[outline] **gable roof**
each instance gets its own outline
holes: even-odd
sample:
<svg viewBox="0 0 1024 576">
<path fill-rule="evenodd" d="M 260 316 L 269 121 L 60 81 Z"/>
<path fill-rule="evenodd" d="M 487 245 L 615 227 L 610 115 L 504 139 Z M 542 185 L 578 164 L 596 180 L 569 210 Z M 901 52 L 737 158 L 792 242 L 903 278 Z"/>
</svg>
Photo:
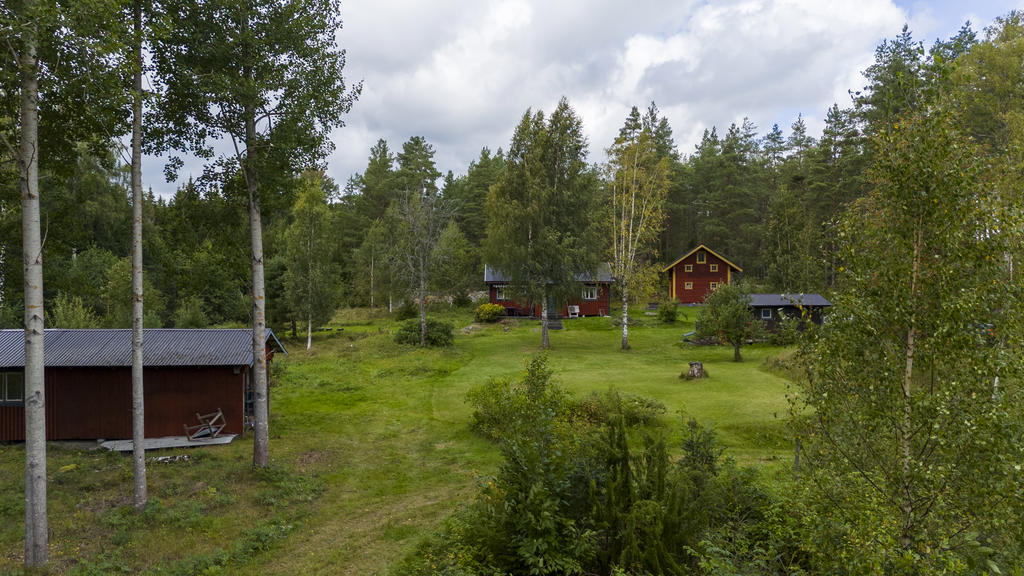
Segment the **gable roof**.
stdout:
<svg viewBox="0 0 1024 576">
<path fill-rule="evenodd" d="M 685 259 L 699 250 L 703 249 L 712 254 L 724 262 L 729 266 L 738 272 L 742 272 L 742 269 L 721 255 L 707 247 L 707 245 L 701 244 L 678 258 L 670 264 L 662 269 L 662 272 L 666 272 L 675 266 L 681 261 Z"/>
<path fill-rule="evenodd" d="M 143 365 L 150 367 L 185 366 L 252 366 L 252 329 L 144 329 Z M 44 334 L 44 356 L 46 367 L 131 367 L 132 329 L 45 329 Z M 24 368 L 24 330 L 0 330 L 0 368 Z M 267 329 L 267 339 L 274 342 L 280 350 L 286 352 L 272 331 Z"/>
<path fill-rule="evenodd" d="M 772 308 L 794 306 L 825 307 L 831 306 L 831 303 L 819 294 L 811 293 L 804 294 L 750 294 L 751 300 L 750 306 L 755 308 L 772 307 Z"/>
<path fill-rule="evenodd" d="M 597 270 L 596 279 L 594 274 L 588 272 L 575 274 L 575 280 L 579 282 L 589 282 L 610 283 L 614 282 L 611 272 L 610 266 L 606 263 L 602 263 Z M 495 283 L 508 282 L 510 278 L 501 271 L 485 265 L 484 283 Z"/>
</svg>

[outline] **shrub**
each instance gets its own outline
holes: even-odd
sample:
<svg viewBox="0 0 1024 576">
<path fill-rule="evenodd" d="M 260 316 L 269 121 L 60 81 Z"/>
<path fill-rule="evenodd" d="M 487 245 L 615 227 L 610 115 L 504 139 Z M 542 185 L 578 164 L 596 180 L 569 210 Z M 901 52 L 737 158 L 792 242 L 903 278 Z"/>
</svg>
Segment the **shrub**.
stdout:
<svg viewBox="0 0 1024 576">
<path fill-rule="evenodd" d="M 565 391 L 551 382 L 552 372 L 547 366 L 547 356 L 541 353 L 529 362 L 526 372 L 518 382 L 505 379 L 492 379 L 486 384 L 472 388 L 467 395 L 467 401 L 475 408 L 471 418 L 471 427 L 481 434 L 493 440 L 507 439 L 521 424 L 532 422 L 543 416 L 565 417 L 571 407 L 570 397 Z"/>
<path fill-rule="evenodd" d="M 595 391 L 579 402 L 576 411 L 577 415 L 585 421 L 595 424 L 609 424 L 615 416 L 621 415 L 626 426 L 646 425 L 651 422 L 659 415 L 665 413 L 667 409 L 663 403 L 653 398 L 645 396 L 620 392 L 610 389 L 604 393 Z"/>
<path fill-rule="evenodd" d="M 505 313 L 505 309 L 501 305 L 488 303 L 485 303 L 478 306 L 476 309 L 474 317 L 476 322 L 495 322 L 501 318 Z"/>
<path fill-rule="evenodd" d="M 426 324 L 427 331 L 425 340 L 427 346 L 440 347 L 450 346 L 454 343 L 453 325 L 448 323 L 435 320 L 427 319 Z M 395 335 L 395 341 L 400 344 L 419 345 L 420 341 L 421 326 L 418 318 L 404 321 Z"/>
<path fill-rule="evenodd" d="M 678 302 L 671 300 L 663 300 L 659 305 L 657 316 L 658 320 L 664 323 L 673 323 L 677 321 L 678 315 Z"/>
</svg>

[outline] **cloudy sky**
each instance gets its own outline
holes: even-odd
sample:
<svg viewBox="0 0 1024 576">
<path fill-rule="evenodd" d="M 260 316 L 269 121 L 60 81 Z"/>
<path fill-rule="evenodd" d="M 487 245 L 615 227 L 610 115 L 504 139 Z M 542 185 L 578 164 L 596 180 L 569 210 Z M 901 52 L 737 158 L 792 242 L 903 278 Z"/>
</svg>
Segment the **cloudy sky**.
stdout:
<svg viewBox="0 0 1024 576">
<path fill-rule="evenodd" d="M 395 151 L 412 135 L 424 136 L 434 147 L 439 170 L 462 173 L 483 147 L 507 147 L 513 129 L 526 108 L 551 110 L 563 94 L 582 117 L 593 161 L 599 162 L 632 105 L 643 107 L 654 100 L 671 124 L 681 153 L 689 154 L 706 127 L 725 127 L 748 116 L 763 134 L 776 122 L 785 131 L 800 113 L 814 134 L 820 133 L 824 113 L 831 104 L 849 105 L 848 90 L 864 86 L 859 73 L 872 62 L 874 49 L 883 39 L 895 37 L 906 22 L 916 38 L 928 43 L 951 36 L 968 19 L 978 31 L 1011 9 L 1024 7 L 1024 0 L 899 0 L 547 0 L 342 0 L 343 29 L 337 37 L 347 52 L 346 78 L 363 81 L 363 93 L 340 129 L 331 134 L 336 149 L 328 161 L 328 173 L 342 185 L 352 174 L 364 171 L 370 146 L 383 137 Z M 162 194 L 172 194 L 175 186 L 164 183 L 155 158 L 147 185 Z"/>
</svg>

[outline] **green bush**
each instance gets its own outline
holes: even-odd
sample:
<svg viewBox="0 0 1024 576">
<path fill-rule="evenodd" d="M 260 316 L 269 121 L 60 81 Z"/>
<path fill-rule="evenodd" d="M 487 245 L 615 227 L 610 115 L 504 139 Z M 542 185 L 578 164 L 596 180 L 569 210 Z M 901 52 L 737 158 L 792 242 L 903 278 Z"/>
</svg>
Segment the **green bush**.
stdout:
<svg viewBox="0 0 1024 576">
<path fill-rule="evenodd" d="M 454 342 L 453 325 L 448 323 L 435 320 L 427 319 L 426 324 L 427 331 L 426 336 L 426 346 L 441 347 L 451 346 Z M 404 321 L 395 335 L 395 341 L 400 344 L 419 345 L 420 341 L 421 326 L 418 318 Z"/>
<path fill-rule="evenodd" d="M 667 410 L 663 403 L 651 397 L 621 392 L 611 389 L 603 393 L 595 391 L 580 401 L 576 409 L 577 415 L 585 421 L 594 424 L 609 424 L 615 416 L 621 415 L 626 426 L 646 425 L 651 422 L 660 414 L 664 414 Z"/>
<path fill-rule="evenodd" d="M 474 316 L 475 322 L 495 322 L 505 314 L 505 309 L 501 305 L 489 303 L 485 303 L 477 306 Z"/>
<path fill-rule="evenodd" d="M 467 395 L 467 401 L 475 409 L 471 417 L 471 427 L 479 433 L 493 440 L 508 438 L 519 426 L 536 420 L 541 414 L 564 420 L 571 411 L 572 403 L 568 393 L 550 381 L 553 372 L 547 367 L 547 355 L 541 354 L 531 360 L 522 379 L 516 382 L 506 379 L 492 379 L 486 384 L 472 388 Z"/>
<path fill-rule="evenodd" d="M 664 323 L 673 323 L 677 321 L 678 315 L 678 302 L 674 300 L 665 300 L 660 302 L 657 314 L 658 320 Z"/>
</svg>

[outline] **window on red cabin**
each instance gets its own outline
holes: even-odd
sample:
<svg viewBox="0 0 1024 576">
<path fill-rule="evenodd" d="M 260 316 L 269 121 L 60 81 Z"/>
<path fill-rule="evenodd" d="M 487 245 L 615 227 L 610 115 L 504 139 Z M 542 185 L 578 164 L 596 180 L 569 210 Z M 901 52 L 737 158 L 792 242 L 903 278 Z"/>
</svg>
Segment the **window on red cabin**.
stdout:
<svg viewBox="0 0 1024 576">
<path fill-rule="evenodd" d="M 684 271 L 687 272 L 692 272 L 693 270 L 693 265 L 691 264 L 688 264 L 684 265 Z"/>
<path fill-rule="evenodd" d="M 702 251 L 701 251 L 697 253 L 697 263 L 702 264 L 706 262 L 706 253 Z"/>
<path fill-rule="evenodd" d="M 582 295 L 584 300 L 598 300 L 598 287 L 595 285 L 585 285 L 583 288 L 583 293 Z"/>
<path fill-rule="evenodd" d="M 717 272 L 718 270 L 718 265 L 716 264 L 710 264 L 710 271 L 713 272 Z"/>
<path fill-rule="evenodd" d="M 685 285 L 685 289 L 689 290 L 693 289 L 693 283 L 691 282 L 686 282 Z"/>
<path fill-rule="evenodd" d="M 24 400 L 24 380 L 22 371 L 11 371 L 9 372 L 0 372 L 0 404 L 23 404 Z"/>
<path fill-rule="evenodd" d="M 508 300 L 507 289 L 507 285 L 495 285 L 495 300 L 504 301 Z"/>
<path fill-rule="evenodd" d="M 710 282 L 710 290 L 716 290 L 719 284 L 718 282 Z"/>
</svg>

